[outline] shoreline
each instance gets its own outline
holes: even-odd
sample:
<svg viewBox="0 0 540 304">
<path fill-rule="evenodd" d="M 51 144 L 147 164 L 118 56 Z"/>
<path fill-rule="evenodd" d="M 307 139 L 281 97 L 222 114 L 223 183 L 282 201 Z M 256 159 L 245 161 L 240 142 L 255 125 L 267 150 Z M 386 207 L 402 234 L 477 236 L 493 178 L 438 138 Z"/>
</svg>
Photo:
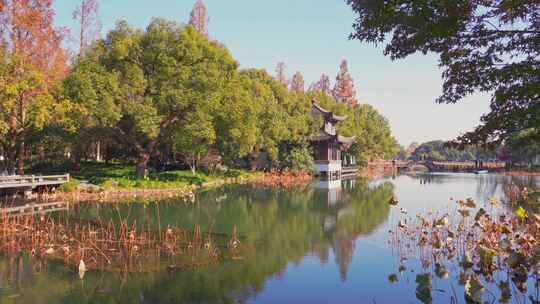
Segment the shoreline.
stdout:
<svg viewBox="0 0 540 304">
<path fill-rule="evenodd" d="M 287 171 L 282 172 L 274 171 L 270 172 L 252 172 L 246 176 L 223 178 L 198 184 L 155 188 L 147 187 L 134 187 L 130 188 L 114 187 L 110 188 L 92 184 L 78 184 L 75 189 L 68 191 L 57 191 L 53 193 L 42 194 L 42 198 L 48 201 L 55 200 L 63 200 L 71 202 L 129 202 L 135 200 L 177 200 L 179 199 L 188 202 L 194 200 L 195 192 L 213 189 L 227 185 L 234 185 L 251 184 L 260 186 L 275 187 L 281 187 L 285 188 L 306 185 L 317 177 L 305 172 Z M 367 178 L 371 180 L 384 176 L 392 176 L 395 172 L 392 167 L 379 162 L 373 162 L 360 169 L 355 178 Z"/>
<path fill-rule="evenodd" d="M 247 177 L 229 178 L 201 183 L 200 185 L 188 185 L 180 187 L 162 188 L 134 188 L 126 189 L 120 188 L 106 189 L 102 189 L 95 185 L 88 186 L 87 190 L 81 189 L 77 189 L 73 191 L 65 192 L 59 191 L 50 195 L 50 199 L 58 199 L 67 200 L 71 202 L 111 202 L 128 201 L 138 199 L 153 199 L 157 200 L 176 199 L 181 199 L 185 201 L 189 201 L 193 200 L 195 191 L 200 190 L 207 190 L 212 189 L 226 185 L 254 183 L 265 177 L 254 173 L 254 175 Z"/>
<path fill-rule="evenodd" d="M 508 176 L 518 176 L 516 177 L 523 176 L 540 176 L 540 171 L 536 171 L 520 170 L 508 170 L 510 171 L 505 171 L 501 173 Z"/>
</svg>

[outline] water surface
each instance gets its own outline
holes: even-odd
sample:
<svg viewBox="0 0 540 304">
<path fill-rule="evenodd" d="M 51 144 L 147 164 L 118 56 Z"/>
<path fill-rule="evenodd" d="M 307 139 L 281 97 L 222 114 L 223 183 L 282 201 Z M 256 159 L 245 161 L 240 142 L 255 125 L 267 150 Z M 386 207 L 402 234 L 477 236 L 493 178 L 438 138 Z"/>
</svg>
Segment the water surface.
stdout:
<svg viewBox="0 0 540 304">
<path fill-rule="evenodd" d="M 57 263 L 45 263 L 25 257 L 4 257 L 0 259 L 0 303 L 275 303 L 428 303 L 430 298 L 417 292 L 416 276 L 427 271 L 416 258 L 401 262 L 388 243 L 389 230 L 394 229 L 396 222 L 404 217 L 399 208 L 404 208 L 409 215 L 428 212 L 454 212 L 456 199 L 474 198 L 483 207 L 492 196 L 504 201 L 503 187 L 510 183 L 531 186 L 539 182 L 533 178 L 515 178 L 499 175 L 452 174 L 423 174 L 415 176 L 405 175 L 373 181 L 355 180 L 327 183 L 321 181 L 305 187 L 286 190 L 264 188 L 246 185 L 228 187 L 199 193 L 195 204 L 180 202 L 155 204 L 151 203 L 84 205 L 72 212 L 71 216 L 88 220 L 114 220 L 120 214 L 139 226 L 164 228 L 177 225 L 189 230 L 200 224 L 202 231 L 211 231 L 217 234 L 230 235 L 235 227 L 244 247 L 242 260 L 228 261 L 194 270 L 169 272 L 126 274 L 90 272 L 81 281 L 74 270 Z M 433 277 L 430 295 L 433 303 L 449 303 L 452 289 L 459 295 L 463 294 L 463 287 L 457 283 L 458 265 L 448 265 L 449 278 Z M 406 265 L 406 271 L 399 275 L 398 282 L 389 283 L 389 275 L 397 272 L 399 265 Z M 392 207 L 387 203 L 393 195 L 400 201 L 398 207 Z"/>
</svg>

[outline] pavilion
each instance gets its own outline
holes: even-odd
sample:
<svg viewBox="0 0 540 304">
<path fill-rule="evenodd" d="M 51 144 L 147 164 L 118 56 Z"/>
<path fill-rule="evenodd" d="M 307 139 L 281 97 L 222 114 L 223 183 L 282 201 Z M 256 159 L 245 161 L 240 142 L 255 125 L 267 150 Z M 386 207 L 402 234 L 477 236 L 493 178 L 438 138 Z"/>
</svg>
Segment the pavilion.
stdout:
<svg viewBox="0 0 540 304">
<path fill-rule="evenodd" d="M 336 128 L 337 124 L 347 119 L 347 116 L 339 116 L 321 107 L 313 99 L 312 104 L 312 115 L 317 116 L 322 116 L 324 120 L 323 126 L 320 128 L 319 132 L 312 140 L 312 145 L 314 149 L 315 171 L 318 176 L 325 176 L 331 179 L 340 179 L 342 174 L 342 168 L 343 160 L 345 157 L 344 153 L 352 145 L 355 140 L 355 137 L 345 137 L 338 134 Z M 348 164 L 355 162 L 353 158 L 348 160 Z"/>
</svg>

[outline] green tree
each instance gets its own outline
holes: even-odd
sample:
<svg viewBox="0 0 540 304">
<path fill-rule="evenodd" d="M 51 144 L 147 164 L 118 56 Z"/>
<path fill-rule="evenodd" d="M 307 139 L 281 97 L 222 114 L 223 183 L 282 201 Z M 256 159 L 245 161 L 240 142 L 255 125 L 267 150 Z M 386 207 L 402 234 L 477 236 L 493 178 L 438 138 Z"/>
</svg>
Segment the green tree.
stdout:
<svg viewBox="0 0 540 304">
<path fill-rule="evenodd" d="M 536 130 L 532 129 L 527 129 L 515 133 L 509 138 L 506 141 L 504 146 L 509 153 L 510 159 L 517 162 L 527 162 L 531 166 L 533 165 L 540 155 L 540 138 L 539 134 Z"/>
<path fill-rule="evenodd" d="M 266 152 L 271 162 L 277 164 L 280 145 L 285 142 L 294 143 L 307 142 L 310 130 L 309 126 L 311 119 L 308 100 L 303 93 L 290 93 L 286 87 L 263 70 L 250 69 L 241 72 L 239 82 L 234 84 L 235 88 L 230 97 L 223 106 L 217 122 L 218 128 L 218 145 L 226 156 L 233 156 L 239 158 L 247 156 L 253 169 L 261 152 Z"/>
<path fill-rule="evenodd" d="M 209 40 L 190 26 L 184 27 L 162 19 L 154 19 L 144 31 L 131 28 L 126 22 L 119 22 L 114 30 L 110 32 L 104 40 L 98 41 L 90 52 L 95 56 L 99 69 L 88 73 L 100 75 L 89 78 L 106 78 L 110 82 L 89 81 L 93 84 L 85 89 L 91 95 L 109 95 L 119 115 L 113 118 L 114 123 L 112 127 L 117 137 L 137 150 L 137 161 L 136 172 L 139 177 L 144 176 L 150 159 L 162 137 L 172 125 L 187 123 L 191 114 L 200 107 L 219 100 L 228 86 L 229 81 L 236 76 L 237 64 L 224 47 L 215 42 Z"/>
<path fill-rule="evenodd" d="M 99 64 L 97 54 L 88 52 L 86 57 L 78 59 L 69 75 L 63 82 L 63 94 L 71 103 L 70 109 L 64 113 L 65 122 L 55 130 L 60 130 L 65 141 L 66 146 L 70 147 L 77 167 L 91 143 L 102 139 L 107 135 L 113 135 L 112 129 L 122 117 L 121 106 L 121 101 L 117 99 L 121 94 L 117 75 L 108 71 L 105 67 Z"/>
<path fill-rule="evenodd" d="M 491 142 L 502 142 L 517 131 L 540 127 L 540 107 L 539 98 L 540 76 L 540 48 L 538 47 L 540 38 L 540 2 L 533 0 L 509 1 L 486 1 L 464 0 L 455 1 L 385 0 L 378 1 L 364 0 L 346 0 L 357 15 L 351 38 L 373 43 L 386 43 L 385 54 L 394 59 L 401 59 L 415 53 L 436 53 L 439 57 L 439 64 L 443 71 L 443 93 L 437 102 L 444 103 L 454 103 L 477 91 L 491 93 L 491 111 L 482 117 L 482 125 L 459 138 L 462 143 Z"/>
<path fill-rule="evenodd" d="M 188 114 L 182 125 L 173 126 L 174 133 L 173 138 L 173 147 L 174 151 L 180 153 L 185 161 L 189 166 L 192 172 L 195 174 L 200 160 L 208 153 L 209 149 L 216 141 L 216 133 L 211 115 L 208 112 L 199 110 Z"/>
<path fill-rule="evenodd" d="M 44 80 L 43 74 L 24 62 L 21 57 L 4 49 L 0 48 L 0 144 L 6 155 L 7 170 L 14 172 L 18 160 L 18 174 L 23 174 L 24 156 L 26 152 L 29 136 L 43 128 L 47 121 L 51 120 L 54 110 L 57 105 Z"/>
</svg>

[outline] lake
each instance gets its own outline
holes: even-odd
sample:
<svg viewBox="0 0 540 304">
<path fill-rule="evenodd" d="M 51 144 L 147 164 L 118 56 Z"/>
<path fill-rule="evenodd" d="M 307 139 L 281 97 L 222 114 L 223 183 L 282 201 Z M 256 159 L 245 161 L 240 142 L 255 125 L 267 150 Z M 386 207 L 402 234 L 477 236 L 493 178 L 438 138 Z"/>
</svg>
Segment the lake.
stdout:
<svg viewBox="0 0 540 304">
<path fill-rule="evenodd" d="M 132 273 L 87 272 L 82 280 L 76 271 L 59 263 L 39 261 L 25 256 L 0 258 L 0 303 L 422 303 L 448 303 L 454 293 L 462 304 L 464 288 L 459 282 L 459 265 L 452 263 L 445 265 L 445 275 L 438 275 L 433 271 L 434 265 L 428 265 L 419 257 L 403 257 L 389 241 L 396 224 L 419 213 L 456 213 L 456 199 L 473 198 L 477 204 L 492 213 L 504 212 L 508 208 L 503 205 L 496 210 L 488 203 L 491 198 L 504 202 L 504 186 L 512 183 L 529 186 L 538 185 L 540 180 L 532 177 L 521 178 L 490 174 L 483 175 L 465 174 L 417 174 L 383 178 L 368 182 L 362 179 L 333 182 L 318 181 L 304 187 L 288 189 L 274 189 L 248 185 L 237 185 L 197 193 L 196 203 L 170 202 L 157 204 L 146 202 L 114 205 L 110 204 L 83 204 L 70 212 L 70 217 L 88 221 L 112 221 L 120 214 L 129 220 L 131 225 L 161 229 L 176 225 L 192 231 L 195 227 L 228 238 L 236 231 L 242 250 L 238 257 L 202 267 L 172 271 Z M 489 293 L 484 297 L 488 301 L 499 296 L 496 284 L 505 274 L 495 274 L 495 283 L 485 283 Z M 429 275 L 429 289 L 419 289 L 418 277 Z M 394 196 L 400 203 L 396 206 L 390 206 L 389 201 Z M 530 292 L 536 292 L 531 284 Z"/>
</svg>

